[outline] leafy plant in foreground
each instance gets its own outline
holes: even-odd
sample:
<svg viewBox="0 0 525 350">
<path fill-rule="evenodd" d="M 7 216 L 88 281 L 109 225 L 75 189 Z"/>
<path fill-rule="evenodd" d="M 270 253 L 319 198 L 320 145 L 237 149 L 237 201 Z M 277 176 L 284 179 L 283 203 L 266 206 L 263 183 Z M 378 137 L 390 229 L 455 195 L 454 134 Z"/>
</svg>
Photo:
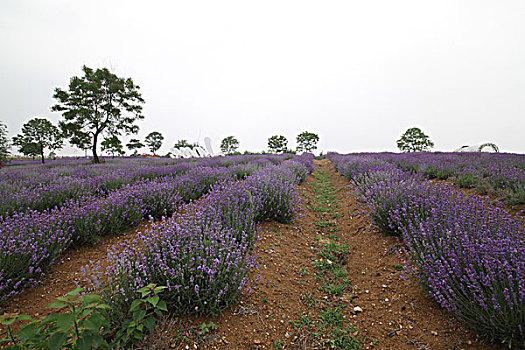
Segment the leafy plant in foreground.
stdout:
<svg viewBox="0 0 525 350">
<path fill-rule="evenodd" d="M 101 302 L 102 298 L 96 294 L 82 295 L 82 288 L 76 288 L 48 306 L 59 311 L 48 316 L 35 319 L 27 315 L 7 314 L 0 316 L 0 323 L 8 328 L 8 337 L 0 340 L 0 344 L 8 344 L 7 349 L 48 349 L 52 350 L 69 349 L 76 349 L 80 350 L 128 348 L 133 343 L 143 339 L 144 334 L 152 333 L 155 327 L 155 316 L 161 316 L 163 311 L 167 311 L 166 303 L 157 296 L 167 287 L 157 287 L 153 283 L 138 290 L 142 297 L 133 301 L 129 311 L 131 318 L 124 321 L 121 328 L 111 340 L 110 320 L 107 316 L 107 311 L 111 307 Z M 20 330 L 14 334 L 13 324 L 20 324 Z"/>
</svg>

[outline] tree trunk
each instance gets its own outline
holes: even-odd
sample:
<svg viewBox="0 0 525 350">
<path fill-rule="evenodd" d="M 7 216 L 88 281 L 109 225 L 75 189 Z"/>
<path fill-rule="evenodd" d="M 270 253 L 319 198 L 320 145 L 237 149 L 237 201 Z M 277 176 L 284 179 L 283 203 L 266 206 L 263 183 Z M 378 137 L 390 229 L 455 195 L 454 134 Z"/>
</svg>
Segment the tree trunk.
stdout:
<svg viewBox="0 0 525 350">
<path fill-rule="evenodd" d="M 94 133 L 93 146 L 92 145 L 93 159 L 93 163 L 98 164 L 100 163 L 100 161 L 97 154 L 97 145 L 98 133 Z"/>
<path fill-rule="evenodd" d="M 45 163 L 44 158 L 44 148 L 42 145 L 40 148 L 41 153 L 40 151 L 41 155 L 41 161 L 43 165 Z"/>
</svg>

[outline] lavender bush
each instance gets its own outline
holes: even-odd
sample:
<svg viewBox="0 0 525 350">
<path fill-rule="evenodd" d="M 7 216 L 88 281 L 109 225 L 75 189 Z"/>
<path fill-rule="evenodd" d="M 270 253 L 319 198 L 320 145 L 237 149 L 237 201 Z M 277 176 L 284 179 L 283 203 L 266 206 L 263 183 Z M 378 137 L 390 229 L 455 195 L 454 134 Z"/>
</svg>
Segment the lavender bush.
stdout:
<svg viewBox="0 0 525 350">
<path fill-rule="evenodd" d="M 256 171 L 244 181 L 226 180 L 213 185 L 210 193 L 197 202 L 191 202 L 183 207 L 179 214 L 155 224 L 134 242 L 114 247 L 108 254 L 109 267 L 105 272 L 111 292 L 108 301 L 116 309 L 124 310 L 138 288 L 149 283 L 157 283 L 168 286 L 163 296 L 175 313 L 182 314 L 192 313 L 203 314 L 213 314 L 236 302 L 247 284 L 247 273 L 255 264 L 256 221 L 271 219 L 291 219 L 296 211 L 297 197 L 294 190 L 300 180 L 295 174 L 310 171 L 298 162 L 295 164 L 283 164 L 279 166 L 270 166 Z M 94 280 L 95 288 L 103 278 L 95 276 Z"/>
<path fill-rule="evenodd" d="M 271 220 L 275 220 L 282 223 L 287 223 L 291 221 L 295 215 L 298 202 L 298 198 L 295 192 L 295 186 L 300 180 L 293 171 L 286 167 L 279 169 L 275 167 L 268 167 L 252 175 L 247 181 L 252 186 L 257 209 L 257 221 Z"/>
<path fill-rule="evenodd" d="M 247 282 L 247 273 L 254 264 L 254 256 L 247 253 L 250 243 L 247 232 L 239 236 L 235 230 L 224 228 L 219 220 L 201 216 L 202 212 L 194 204 L 186 213 L 177 217 L 155 224 L 140 237 L 140 244 L 131 244 L 119 247 L 107 257 L 111 266 L 108 272 L 112 277 L 110 283 L 121 298 L 133 300 L 136 286 L 146 285 L 155 281 L 164 283 L 168 288 L 164 294 L 165 300 L 175 313 L 193 313 L 210 314 L 218 311 L 236 301 Z M 207 221 L 206 225 L 202 224 L 201 220 Z"/>
<path fill-rule="evenodd" d="M 187 200 L 198 198 L 208 191 L 211 185 L 218 180 L 232 178 L 231 169 L 226 168 L 214 169 L 198 167 L 179 177 L 163 177 L 156 180 L 139 182 L 133 185 L 126 185 L 120 189 L 109 192 L 105 198 L 91 195 L 69 200 L 60 208 L 50 209 L 40 212 L 29 210 L 14 214 L 0 219 L 0 290 L 0 301 L 3 301 L 21 292 L 24 288 L 34 286 L 45 270 L 65 249 L 72 245 L 93 244 L 101 235 L 115 235 L 151 216 L 157 218 L 163 215 L 170 215 L 178 209 L 183 201 L 183 195 Z"/>
<path fill-rule="evenodd" d="M 430 178 L 446 179 L 460 186 L 477 189 L 482 194 L 488 194 L 506 201 L 509 205 L 525 204 L 525 156 L 521 154 L 489 153 L 476 152 L 472 153 L 438 153 L 421 152 L 405 154 L 384 153 L 372 154 L 374 158 L 395 164 L 404 170 L 416 171 Z"/>
<path fill-rule="evenodd" d="M 66 249 L 72 245 L 91 244 L 103 235 L 115 235 L 149 217 L 156 219 L 171 215 L 179 209 L 183 203 L 199 198 L 210 191 L 214 184 L 231 182 L 241 167 L 249 174 L 270 165 L 283 163 L 285 156 L 260 156 L 219 157 L 206 159 L 164 160 L 143 160 L 129 159 L 93 166 L 71 161 L 57 161 L 45 166 L 26 165 L 0 170 L 0 190 L 7 200 L 1 204 L 9 203 L 0 210 L 8 215 L 0 216 L 0 301 L 4 301 L 37 283 L 46 269 Z M 225 208 L 229 205 L 246 208 L 237 212 L 224 209 L 221 217 L 224 222 L 230 221 L 238 224 L 230 227 L 239 236 L 245 232 L 253 237 L 253 220 L 241 221 L 241 217 L 251 218 L 257 214 L 255 209 L 247 204 L 253 201 L 250 192 L 239 187 L 229 186 L 238 192 L 223 201 L 217 208 Z M 67 179 L 62 187 L 56 185 Z M 21 196 L 15 196 L 17 187 Z M 251 223 L 243 226 L 239 222 Z M 300 157 L 295 157 L 300 161 L 305 161 Z"/>
<path fill-rule="evenodd" d="M 511 346 L 525 347 L 525 220 L 522 214 L 510 216 L 501 205 L 493 204 L 478 196 L 467 196 L 449 185 L 428 183 L 409 172 L 387 171 L 383 170 L 376 155 L 346 156 L 329 154 L 336 168 L 349 174 L 357 189 L 370 208 L 370 216 L 383 231 L 402 235 L 410 261 L 414 265 L 413 272 L 428 289 L 433 297 L 444 307 L 452 311 L 469 326 L 493 339 L 508 342 Z M 367 161 L 357 159 L 370 157 L 369 164 L 376 164 L 377 171 L 369 170 L 374 167 L 362 167 Z M 410 171 L 419 170 L 412 167 Z"/>
<path fill-rule="evenodd" d="M 511 217 L 502 207 L 491 205 L 479 196 L 466 197 L 450 188 L 431 199 L 432 213 L 426 220 L 412 223 L 403 228 L 403 238 L 411 257 L 418 268 L 418 277 L 429 289 L 432 296 L 444 307 L 454 312 L 471 327 L 493 339 L 501 340 L 518 347 L 525 347 L 525 220 L 521 216 Z"/>
<path fill-rule="evenodd" d="M 429 198 L 435 193 L 435 188 L 431 185 L 423 185 L 420 180 L 413 176 L 407 174 L 403 177 L 398 175 L 375 182 L 364 182 L 371 185 L 367 189 L 361 188 L 363 194 L 361 198 L 365 200 L 370 210 L 369 215 L 379 228 L 385 232 L 394 235 L 400 235 L 404 227 L 411 223 L 423 220 L 430 215 L 432 204 L 420 199 L 423 198 Z M 392 173 L 379 172 L 370 175 L 371 178 L 377 177 L 374 175 L 392 175 Z"/>
<path fill-rule="evenodd" d="M 44 270 L 72 242 L 71 234 L 66 225 L 56 225 L 56 212 L 43 213 L 29 211 L 20 215 L 16 214 L 2 221 L 0 228 L 0 272 L 0 301 L 6 300 L 20 293 L 24 288 L 36 285 L 38 280 L 44 275 Z"/>
<path fill-rule="evenodd" d="M 235 167 L 236 175 L 240 178 L 252 173 L 256 169 L 272 164 L 280 164 L 286 157 L 282 155 L 267 155 L 263 156 L 245 156 L 190 159 L 171 159 L 149 158 L 115 159 L 103 164 L 96 165 L 88 164 L 84 161 L 68 160 L 58 160 L 46 165 L 28 165 L 0 168 L 0 196 L 6 199 L 0 203 L 0 215 L 5 216 L 30 209 L 40 211 L 60 207 L 72 199 L 77 199 L 86 195 L 95 195 L 99 197 L 105 197 L 111 192 L 127 185 L 132 185 L 137 182 L 145 180 L 155 180 L 164 177 L 176 177 L 190 172 L 196 168 L 220 168 Z"/>
</svg>

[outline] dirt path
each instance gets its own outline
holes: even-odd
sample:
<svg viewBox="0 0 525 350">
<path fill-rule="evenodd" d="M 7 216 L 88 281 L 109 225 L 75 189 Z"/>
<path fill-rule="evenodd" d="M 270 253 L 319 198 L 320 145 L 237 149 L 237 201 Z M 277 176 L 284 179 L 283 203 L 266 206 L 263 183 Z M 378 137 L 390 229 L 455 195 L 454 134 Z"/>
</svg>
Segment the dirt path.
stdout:
<svg viewBox="0 0 525 350">
<path fill-rule="evenodd" d="M 259 268 L 252 275 L 252 280 L 260 279 L 250 293 L 238 305 L 218 316 L 210 318 L 169 318 L 143 348 L 154 349 L 174 348 L 179 349 L 326 349 L 332 347 L 342 349 L 504 349 L 498 346 L 483 344 L 474 334 L 466 330 L 453 316 L 438 305 L 419 286 L 401 278 L 402 263 L 396 252 L 399 244 L 395 238 L 387 237 L 372 226 L 367 216 L 363 214 L 363 205 L 355 200 L 348 181 L 334 171 L 328 160 L 316 162 L 317 171 L 298 187 L 304 207 L 300 218 L 291 224 L 264 223 L 261 228 L 259 241 L 257 245 Z"/>
</svg>

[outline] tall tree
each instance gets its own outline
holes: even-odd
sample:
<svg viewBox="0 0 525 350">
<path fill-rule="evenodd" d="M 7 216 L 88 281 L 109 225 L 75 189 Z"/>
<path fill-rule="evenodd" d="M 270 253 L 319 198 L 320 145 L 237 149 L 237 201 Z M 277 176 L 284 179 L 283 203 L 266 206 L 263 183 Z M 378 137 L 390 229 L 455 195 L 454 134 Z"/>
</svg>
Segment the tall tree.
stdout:
<svg viewBox="0 0 525 350">
<path fill-rule="evenodd" d="M 233 136 L 228 136 L 221 141 L 220 150 L 225 154 L 232 154 L 236 152 L 239 146 L 239 141 Z"/>
<path fill-rule="evenodd" d="M 84 76 L 71 78 L 68 92 L 57 87 L 53 96 L 59 102 L 52 107 L 52 111 L 62 112 L 64 120 L 60 122 L 61 128 L 68 137 L 78 136 L 82 134 L 90 134 L 92 141 L 93 163 L 100 163 L 97 153 L 97 142 L 102 132 L 119 137 L 122 132 L 129 134 L 138 132 L 138 126 L 133 123 L 145 117 L 141 114 L 144 101 L 139 92 L 139 86 L 135 85 L 131 78 L 122 78 L 112 73 L 106 68 L 96 70 L 83 66 Z"/>
<path fill-rule="evenodd" d="M 79 133 L 72 135 L 71 135 L 69 140 L 70 144 L 84 151 L 85 153 L 86 158 L 87 156 L 87 150 L 89 150 L 92 146 L 91 141 L 92 143 L 92 139 L 91 136 L 87 133 L 83 133 L 79 132 Z"/>
<path fill-rule="evenodd" d="M 126 145 L 126 146 L 129 150 L 134 151 L 133 156 L 135 156 L 139 153 L 138 152 L 137 150 L 144 147 L 144 144 L 137 139 L 131 139 Z"/>
<path fill-rule="evenodd" d="M 301 133 L 296 137 L 297 146 L 295 150 L 299 153 L 304 152 L 311 152 L 311 151 L 316 149 L 317 147 L 317 142 L 319 141 L 319 137 L 317 134 L 308 132 L 309 131 L 305 131 Z"/>
<path fill-rule="evenodd" d="M 268 140 L 268 148 L 270 153 L 285 153 L 287 150 L 287 145 L 288 141 L 284 136 L 280 135 L 273 135 L 275 136 L 271 136 Z"/>
<path fill-rule="evenodd" d="M 154 131 L 147 135 L 145 139 L 145 143 L 147 144 L 153 154 L 156 155 L 156 151 L 158 151 L 162 145 L 162 142 L 164 139 L 163 135 L 159 132 Z"/>
<path fill-rule="evenodd" d="M 34 152 L 35 148 L 36 148 L 41 156 L 42 163 L 45 163 L 44 150 L 46 147 L 50 150 L 56 150 L 61 148 L 63 143 L 61 136 L 60 130 L 48 120 L 43 118 L 33 118 L 22 126 L 22 133 L 13 137 L 13 144 L 19 147 L 20 152 Z"/>
<path fill-rule="evenodd" d="M 107 150 L 112 155 L 113 159 L 115 154 L 116 153 L 120 155 L 124 154 L 123 147 L 122 143 L 121 142 L 118 138 L 117 136 L 112 136 L 105 139 L 101 142 L 102 150 L 103 151 Z"/>
<path fill-rule="evenodd" d="M 397 141 L 397 145 L 399 149 L 403 152 L 408 152 L 427 151 L 431 149 L 434 145 L 434 144 L 427 135 L 422 132 L 420 128 L 414 127 L 408 129 Z"/>
<path fill-rule="evenodd" d="M 6 125 L 1 121 L 0 122 L 0 166 L 7 161 L 7 157 L 9 156 L 9 147 L 10 147 L 7 129 Z"/>
</svg>

